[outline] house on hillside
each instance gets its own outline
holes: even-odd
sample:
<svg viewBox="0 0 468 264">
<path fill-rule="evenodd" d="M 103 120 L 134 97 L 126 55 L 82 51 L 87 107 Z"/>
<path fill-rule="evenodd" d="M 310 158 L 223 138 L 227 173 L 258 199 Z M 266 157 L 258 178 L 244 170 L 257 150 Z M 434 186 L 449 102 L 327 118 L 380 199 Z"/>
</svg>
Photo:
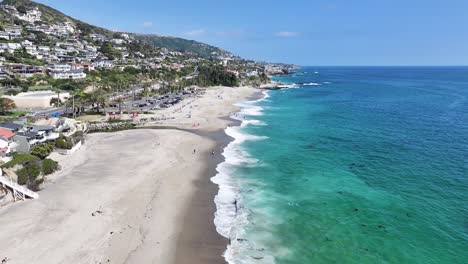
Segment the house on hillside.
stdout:
<svg viewBox="0 0 468 264">
<path fill-rule="evenodd" d="M 0 80 L 1 80 L 5 79 L 9 77 L 8 73 L 4 71 L 3 67 L 0 67 Z"/>
<path fill-rule="evenodd" d="M 12 25 L 14 26 L 9 26 L 4 28 L 4 31 L 8 33 L 10 36 L 10 38 L 11 40 L 21 38 L 22 34 L 23 27 L 16 25 Z"/>
<path fill-rule="evenodd" d="M 100 60 L 95 63 L 96 67 L 99 68 L 110 69 L 114 67 L 114 63 L 112 61 L 108 60 Z"/>
<path fill-rule="evenodd" d="M 121 45 L 125 43 L 125 40 L 123 39 L 112 39 L 111 41 L 112 43 L 117 45 Z"/>
<path fill-rule="evenodd" d="M 50 71 L 49 76 L 55 79 L 81 79 L 86 78 L 87 75 L 84 73 L 82 69 L 78 70 L 72 70 L 60 72 L 51 72 Z"/>
<path fill-rule="evenodd" d="M 24 14 L 20 13 L 16 14 L 17 17 L 22 20 L 26 21 L 30 23 L 33 23 L 41 20 L 42 13 L 37 6 L 34 9 L 26 11 L 26 13 Z"/>
<path fill-rule="evenodd" d="M 8 32 L 0 31 L 0 39 L 10 40 L 10 34 Z"/>
<path fill-rule="evenodd" d="M 71 65 L 67 64 L 49 64 L 47 67 L 49 71 L 56 72 L 66 72 L 72 70 Z"/>
<path fill-rule="evenodd" d="M 9 64 L 8 67 L 10 71 L 22 77 L 29 78 L 34 76 L 35 75 L 43 75 L 44 73 L 44 67 L 40 66 L 29 65 L 21 64 Z"/>
<path fill-rule="evenodd" d="M 98 34 L 90 34 L 89 37 L 94 41 L 103 42 L 107 40 L 107 39 L 104 35 Z"/>
</svg>

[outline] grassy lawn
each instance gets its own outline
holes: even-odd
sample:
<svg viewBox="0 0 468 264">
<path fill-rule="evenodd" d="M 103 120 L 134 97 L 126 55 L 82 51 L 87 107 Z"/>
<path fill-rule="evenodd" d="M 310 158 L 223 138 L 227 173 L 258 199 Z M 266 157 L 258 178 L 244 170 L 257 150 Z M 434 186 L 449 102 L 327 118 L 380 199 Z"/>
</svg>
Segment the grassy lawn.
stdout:
<svg viewBox="0 0 468 264">
<path fill-rule="evenodd" d="M 8 168 L 14 167 L 16 165 L 21 165 L 29 161 L 41 160 L 39 158 L 35 156 L 30 154 L 26 154 L 14 153 L 13 156 L 13 160 L 12 160 L 9 162 L 2 165 L 1 167 Z"/>
<path fill-rule="evenodd" d="M 15 119 L 21 116 L 29 113 L 29 111 L 13 111 L 9 112 L 7 113 L 9 114 L 0 116 L 0 122 L 4 122 Z"/>
<path fill-rule="evenodd" d="M 8 113 L 9 114 L 4 117 L 16 118 L 22 115 L 25 115 L 29 113 L 31 111 L 12 111 Z"/>
</svg>

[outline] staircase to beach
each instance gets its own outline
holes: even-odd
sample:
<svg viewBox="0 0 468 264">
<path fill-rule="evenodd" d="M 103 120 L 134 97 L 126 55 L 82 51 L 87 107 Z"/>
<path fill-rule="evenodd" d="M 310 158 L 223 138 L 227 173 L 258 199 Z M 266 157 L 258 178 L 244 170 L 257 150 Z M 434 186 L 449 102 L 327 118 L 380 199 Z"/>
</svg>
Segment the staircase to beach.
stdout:
<svg viewBox="0 0 468 264">
<path fill-rule="evenodd" d="M 18 199 L 22 200 L 26 200 L 26 198 L 34 199 L 38 199 L 40 197 L 37 193 L 32 191 L 25 187 L 20 185 L 13 181 L 5 177 L 1 176 L 0 177 L 0 184 L 4 187 L 8 188 L 12 190 L 15 201 Z"/>
</svg>

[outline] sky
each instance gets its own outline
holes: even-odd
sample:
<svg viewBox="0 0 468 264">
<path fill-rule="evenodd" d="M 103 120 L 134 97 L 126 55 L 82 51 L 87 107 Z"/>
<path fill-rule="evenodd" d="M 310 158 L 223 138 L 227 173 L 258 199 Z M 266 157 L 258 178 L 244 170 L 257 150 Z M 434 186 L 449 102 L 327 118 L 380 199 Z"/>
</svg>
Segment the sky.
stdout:
<svg viewBox="0 0 468 264">
<path fill-rule="evenodd" d="M 347 66 L 378 65 L 468 65 L 468 0 L 290 0 L 284 1 L 268 0 L 173 0 L 169 1 L 147 0 L 38 0 L 77 19 L 113 30 L 140 33 L 150 33 L 180 37 L 199 41 L 222 48 L 242 57 L 262 61 L 292 63 L 303 66 L 338 65 Z"/>
</svg>

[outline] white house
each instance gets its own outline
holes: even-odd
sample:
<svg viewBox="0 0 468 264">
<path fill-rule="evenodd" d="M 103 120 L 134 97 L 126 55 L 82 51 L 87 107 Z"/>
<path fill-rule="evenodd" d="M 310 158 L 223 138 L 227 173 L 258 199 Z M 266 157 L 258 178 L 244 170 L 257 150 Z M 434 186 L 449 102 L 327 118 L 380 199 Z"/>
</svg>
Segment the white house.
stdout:
<svg viewBox="0 0 468 264">
<path fill-rule="evenodd" d="M 254 77 L 258 76 L 258 74 L 257 70 L 252 70 L 254 71 L 247 72 L 245 75 L 248 77 Z"/>
<path fill-rule="evenodd" d="M 13 53 L 16 49 L 20 49 L 22 47 L 20 43 L 0 43 L 0 50 L 4 50 L 10 53 Z"/>
<path fill-rule="evenodd" d="M 37 7 L 35 8 L 27 11 L 26 14 L 19 14 L 19 12 L 16 16 L 20 19 L 24 20 L 28 22 L 33 23 L 41 20 L 42 13 Z"/>
<path fill-rule="evenodd" d="M 107 38 L 103 35 L 99 34 L 90 34 L 89 37 L 94 41 L 99 41 L 101 42 L 106 41 Z"/>
<path fill-rule="evenodd" d="M 0 37 L 1 39 L 10 40 L 10 34 L 7 32 L 1 31 L 0 33 Z"/>
<path fill-rule="evenodd" d="M 21 45 L 24 47 L 33 46 L 33 42 L 32 42 L 28 40 L 23 40 L 25 41 L 21 42 Z"/>
<path fill-rule="evenodd" d="M 112 61 L 106 60 L 100 60 L 99 62 L 98 60 L 95 64 L 97 68 L 102 68 L 109 69 L 114 67 L 114 65 Z"/>
<path fill-rule="evenodd" d="M 82 71 L 84 70 L 69 70 L 71 71 L 59 72 L 50 72 L 49 74 L 52 78 L 57 79 L 79 79 L 86 78 L 86 74 Z"/>
<path fill-rule="evenodd" d="M 15 133 L 14 133 L 9 130 L 4 128 L 0 128 L 0 157 L 3 158 L 11 155 L 9 154 L 14 151 L 14 144 L 13 139 L 15 135 Z"/>
<path fill-rule="evenodd" d="M 72 70 L 72 69 L 71 65 L 67 64 L 50 64 L 47 66 L 48 70 L 49 70 L 53 72 L 66 72 Z"/>
<path fill-rule="evenodd" d="M 27 53 L 35 56 L 39 55 L 39 53 L 36 48 L 35 46 L 26 46 L 25 49 Z"/>
<path fill-rule="evenodd" d="M 125 40 L 123 39 L 112 39 L 112 41 L 111 42 L 118 45 L 121 45 L 125 43 Z"/>
<path fill-rule="evenodd" d="M 48 52 L 46 53 L 50 52 L 50 47 L 46 46 L 38 46 L 38 50 L 41 52 L 45 52 L 43 53 Z"/>
</svg>

